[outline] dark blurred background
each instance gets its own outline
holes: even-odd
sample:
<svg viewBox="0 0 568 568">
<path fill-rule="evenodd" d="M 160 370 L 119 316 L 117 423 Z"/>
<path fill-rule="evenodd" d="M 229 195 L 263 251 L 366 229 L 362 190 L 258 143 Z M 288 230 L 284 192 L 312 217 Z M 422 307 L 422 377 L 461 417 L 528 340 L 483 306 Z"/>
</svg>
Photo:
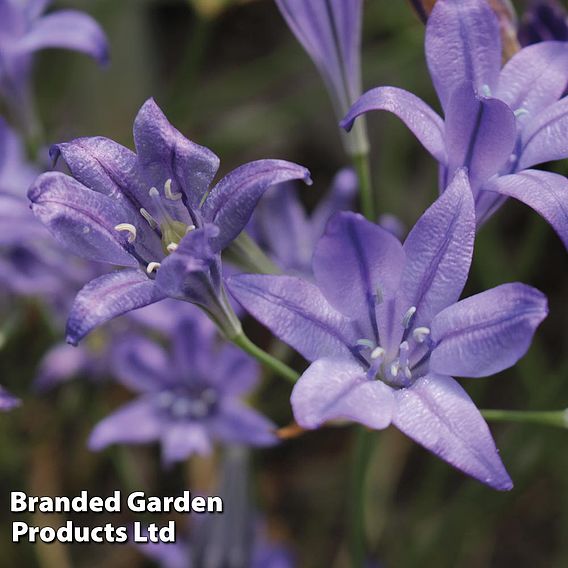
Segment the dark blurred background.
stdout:
<svg viewBox="0 0 568 568">
<path fill-rule="evenodd" d="M 315 184 L 303 192 L 306 205 L 312 207 L 339 167 L 346 165 L 332 109 L 318 74 L 285 25 L 272 1 L 193 0 L 77 0 L 54 2 L 55 6 L 85 9 L 101 23 L 110 40 L 112 63 L 104 72 L 82 55 L 60 51 L 42 52 L 38 59 L 35 80 L 39 109 L 49 143 L 80 136 L 104 135 L 132 148 L 131 128 L 134 115 L 147 97 L 154 96 L 172 123 L 191 139 L 214 150 L 221 158 L 221 174 L 246 161 L 267 157 L 290 159 L 310 168 Z M 538 425 L 501 424 L 492 426 L 503 459 L 516 485 L 511 493 L 499 494 L 460 474 L 391 429 L 374 434 L 375 446 L 366 483 L 367 533 L 373 560 L 381 566 L 493 567 L 544 568 L 568 566 L 568 431 Z M 30 387 L 40 356 L 57 339 L 34 299 L 20 302 L 23 315 L 16 331 L 3 337 L 0 368 L 2 383 L 25 401 L 21 408 L 0 416 L 0 478 L 4 489 L 0 520 L 0 566 L 36 568 L 152 566 L 136 549 L 126 545 L 11 545 L 7 494 L 16 487 L 32 494 L 77 495 L 83 488 L 96 495 L 141 489 L 153 494 L 173 495 L 185 488 L 207 488 L 213 460 L 192 459 L 187 465 L 161 471 L 156 447 L 116 448 L 94 455 L 84 445 L 93 424 L 131 395 L 114 383 L 96 384 L 78 378 L 48 394 L 35 394 Z M 493 378 L 461 382 L 480 407 L 530 410 L 568 407 L 568 265 L 563 245 L 544 221 L 521 205 L 510 202 L 480 231 L 467 295 L 504 282 L 520 280 L 538 287 L 550 297 L 550 316 L 540 328 L 530 352 L 516 367 Z M 295 549 L 300 567 L 348 566 L 345 538 L 348 517 L 349 463 L 354 431 L 349 426 L 310 433 L 254 454 L 254 495 L 273 535 Z M 438 108 L 423 56 L 423 26 L 406 1 L 368 0 L 365 5 L 363 64 L 364 88 L 390 84 L 408 89 Z M 400 122 L 384 113 L 369 116 L 373 176 L 380 212 L 395 214 L 409 228 L 437 194 L 436 164 Z M 262 409 L 282 427 L 291 420 L 288 386 L 275 380 L 263 385 L 257 399 Z M 64 522 L 64 518 L 52 516 L 28 522 Z M 77 520 L 97 524 L 106 519 L 81 517 Z M 564 164 L 553 164 L 554 171 L 568 173 Z"/>
</svg>

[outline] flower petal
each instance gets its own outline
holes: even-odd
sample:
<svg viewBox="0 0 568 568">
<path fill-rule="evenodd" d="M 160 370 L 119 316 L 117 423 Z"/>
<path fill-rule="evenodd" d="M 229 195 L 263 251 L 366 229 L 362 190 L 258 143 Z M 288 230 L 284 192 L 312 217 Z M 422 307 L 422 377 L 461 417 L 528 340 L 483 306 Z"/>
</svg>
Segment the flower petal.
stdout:
<svg viewBox="0 0 568 568">
<path fill-rule="evenodd" d="M 401 243 L 389 232 L 377 225 L 368 221 L 359 214 L 348 212 L 340 212 L 332 217 L 323 236 L 317 244 L 313 259 L 313 270 L 319 287 L 330 304 L 345 315 L 355 320 L 367 322 L 367 328 L 378 338 L 378 327 L 375 312 L 380 297 L 389 300 L 393 298 L 400 282 L 400 278 L 405 262 L 405 255 Z"/>
<path fill-rule="evenodd" d="M 17 48 L 22 51 L 33 51 L 48 48 L 64 48 L 82 52 L 94 58 L 100 63 L 104 64 L 108 62 L 108 43 L 104 32 L 97 22 L 88 14 L 73 10 L 61 10 L 36 19 L 29 30 L 17 44 Z"/>
<path fill-rule="evenodd" d="M 550 161 L 563 159 L 568 157 L 568 97 L 565 97 L 538 114 L 534 119 L 527 123 L 522 132 L 522 143 L 517 171 Z"/>
<path fill-rule="evenodd" d="M 89 449 L 95 451 L 101 450 L 112 444 L 141 444 L 151 442 L 159 439 L 162 426 L 161 422 L 149 398 L 144 397 L 135 400 L 123 406 L 97 424 L 90 435 L 88 442 Z"/>
<path fill-rule="evenodd" d="M 59 343 L 47 351 L 40 361 L 38 374 L 34 382 L 34 387 L 41 391 L 45 391 L 74 378 L 91 371 L 93 366 L 93 358 L 90 352 L 82 346 L 78 347 L 74 347 L 66 343 Z"/>
<path fill-rule="evenodd" d="M 381 381 L 368 379 L 362 367 L 349 359 L 325 358 L 316 361 L 305 371 L 294 387 L 291 398 L 294 416 L 299 425 L 305 428 L 317 428 L 327 421 L 337 419 L 349 419 L 360 423 L 370 428 L 379 429 L 386 428 L 391 422 L 394 406 L 393 390 Z"/>
<path fill-rule="evenodd" d="M 448 188 L 422 216 L 411 231 L 404 244 L 407 260 L 405 269 L 401 278 L 401 289 L 399 294 L 400 310 L 405 311 L 410 306 L 416 307 L 414 326 L 429 326 L 432 319 L 438 312 L 457 301 L 466 282 L 471 262 L 475 233 L 475 218 L 473 200 L 466 174 L 463 170 L 459 170 Z"/>
<path fill-rule="evenodd" d="M 519 115 L 519 119 L 524 123 L 537 113 L 558 100 L 564 92 L 568 82 L 568 43 L 559 41 L 545 41 L 525 48 L 514 55 L 507 63 L 502 70 L 499 79 L 499 86 L 494 96 L 505 102 L 513 111 L 522 109 L 527 112 Z"/>
<path fill-rule="evenodd" d="M 537 170 L 525 170 L 519 173 L 500 177 L 493 180 L 485 187 L 488 191 L 515 198 L 529 206 L 549 222 L 568 250 L 568 180 L 563 176 L 549 172 Z"/>
<path fill-rule="evenodd" d="M 246 406 L 235 399 L 225 399 L 221 404 L 219 415 L 214 418 L 209 425 L 212 435 L 223 442 L 231 444 L 242 444 L 256 446 L 268 446 L 276 444 L 278 440 L 275 434 L 276 426 L 260 413 Z"/>
<path fill-rule="evenodd" d="M 155 342 L 138 335 L 130 334 L 122 338 L 112 351 L 112 368 L 114 376 L 123 384 L 133 390 L 141 393 L 154 391 L 166 387 L 168 383 L 176 384 L 176 377 L 172 376 L 171 367 L 168 356 L 162 347 Z"/>
<path fill-rule="evenodd" d="M 84 286 L 75 299 L 68 319 L 66 333 L 68 343 L 76 344 L 95 327 L 99 326 L 113 318 L 133 310 L 158 301 L 164 299 L 164 295 L 158 291 L 154 282 L 147 277 L 141 270 L 122 270 L 98 277 Z"/>
<path fill-rule="evenodd" d="M 483 418 L 468 395 L 456 381 L 450 377 L 432 374 L 418 379 L 412 387 L 395 391 L 395 397 L 397 406 L 392 423 L 405 434 L 439 457 L 458 469 L 497 490 L 511 490 L 512 482 L 503 465 L 488 427 Z"/>
<path fill-rule="evenodd" d="M 510 156 L 514 148 L 517 134 L 514 114 L 506 104 L 497 99 L 480 97 L 475 94 L 471 83 L 464 83 L 453 91 L 446 109 L 446 141 L 448 152 L 448 162 L 450 179 L 458 168 L 467 167 L 472 188 L 474 193 L 483 182 L 498 172 Z"/>
<path fill-rule="evenodd" d="M 245 309 L 283 341 L 289 344 L 307 359 L 312 360 L 327 356 L 342 355 L 350 356 L 349 346 L 354 344 L 357 338 L 349 320 L 331 307 L 316 286 L 298 278 L 289 276 L 249 275 L 239 275 L 228 278 L 227 283 L 231 293 Z"/>
<path fill-rule="evenodd" d="M 168 424 L 163 433 L 161 438 L 162 450 L 162 460 L 165 465 L 170 465 L 176 462 L 182 461 L 194 454 L 203 455 L 208 455 L 212 450 L 211 438 L 203 424 L 196 422 L 182 422 L 178 423 L 172 423 Z"/>
<path fill-rule="evenodd" d="M 452 92 L 455 86 L 469 80 L 480 93 L 486 84 L 492 92 L 497 85 L 501 62 L 501 46 L 499 24 L 496 16 L 486 1 L 477 0 L 438 0 L 428 19 L 425 44 L 427 62 L 433 82 L 443 107 L 447 106 Z"/>
<path fill-rule="evenodd" d="M 394 87 L 379 87 L 370 90 L 363 94 L 351 108 L 346 116 L 340 123 L 343 128 L 350 130 L 356 118 L 364 113 L 381 110 L 391 112 L 404 122 L 425 148 L 435 159 L 442 163 L 446 163 L 446 149 L 443 120 L 431 107 L 410 92 Z"/>
<path fill-rule="evenodd" d="M 148 99 L 138 113 L 134 123 L 134 137 L 139 163 L 144 176 L 151 185 L 162 188 L 168 178 L 172 180 L 174 193 L 181 189 L 190 208 L 197 209 L 217 172 L 220 159 L 209 149 L 192 142 L 185 137 L 171 124 L 153 99 Z"/>
<path fill-rule="evenodd" d="M 210 382 L 215 384 L 221 392 L 232 395 L 244 395 L 251 391 L 257 383 L 260 376 L 260 371 L 258 363 L 252 358 L 230 344 L 224 344 L 214 361 L 216 362 L 211 369 L 211 357 L 209 360 Z"/>
<path fill-rule="evenodd" d="M 535 330 L 548 314 L 546 297 L 539 291 L 529 286 L 517 282 L 499 286 L 463 300 L 445 309 L 434 318 L 431 329 L 431 337 L 435 346 L 430 357 L 430 369 L 437 373 L 467 377 L 480 377 L 492 375 L 512 366 L 525 354 L 531 343 Z"/>
<path fill-rule="evenodd" d="M 307 168 L 282 160 L 258 160 L 241 166 L 231 172 L 226 176 L 213 188 L 205 201 L 203 208 L 203 214 L 206 220 L 216 224 L 220 230 L 220 235 L 214 241 L 214 249 L 220 251 L 232 241 L 242 230 L 247 224 L 258 201 L 267 189 L 273 185 L 292 180 L 301 179 L 310 185 L 311 181 Z"/>
<path fill-rule="evenodd" d="M 0 387 L 0 411 L 8 411 L 13 409 L 21 405 L 21 400 L 17 398 L 12 395 L 2 387 Z"/>
<path fill-rule="evenodd" d="M 29 190 L 28 197 L 32 203 L 32 210 L 36 216 L 62 245 L 74 253 L 87 259 L 122 266 L 138 267 L 138 260 L 128 251 L 132 249 L 124 233 L 114 229 L 118 224 L 133 222 L 131 214 L 113 199 L 90 190 L 74 179 L 60 172 L 47 172 L 38 177 Z"/>
</svg>

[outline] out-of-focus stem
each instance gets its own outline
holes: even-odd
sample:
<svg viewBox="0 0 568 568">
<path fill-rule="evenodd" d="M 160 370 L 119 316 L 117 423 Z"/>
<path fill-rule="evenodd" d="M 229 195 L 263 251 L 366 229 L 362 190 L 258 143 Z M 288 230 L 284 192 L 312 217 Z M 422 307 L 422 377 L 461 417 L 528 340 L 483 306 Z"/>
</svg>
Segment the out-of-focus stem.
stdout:
<svg viewBox="0 0 568 568">
<path fill-rule="evenodd" d="M 247 233 L 243 231 L 238 236 L 229 246 L 224 253 L 225 258 L 231 261 L 244 269 L 254 273 L 269 274 L 279 274 L 281 271 L 265 253 Z"/>
<path fill-rule="evenodd" d="M 530 423 L 559 427 L 568 429 L 568 409 L 556 411 L 520 411 L 484 409 L 480 412 L 488 421 L 505 422 Z"/>
<path fill-rule="evenodd" d="M 259 361 L 260 363 L 274 371 L 278 375 L 292 383 L 294 383 L 298 380 L 299 376 L 297 372 L 281 361 L 277 359 L 253 343 L 243 332 L 232 339 L 233 343 Z"/>
<path fill-rule="evenodd" d="M 365 217 L 375 223 L 376 217 L 373 190 L 371 181 L 369 157 L 368 153 L 363 154 L 357 154 L 352 157 L 354 167 L 358 177 L 362 211 Z"/>
<path fill-rule="evenodd" d="M 349 529 L 349 549 L 352 568 L 363 568 L 365 560 L 365 518 L 364 514 L 365 506 L 365 482 L 368 465 L 372 451 L 373 433 L 362 426 L 357 426 L 356 436 L 353 455 L 353 467 L 351 475 L 351 490 L 349 493 L 351 501 L 350 504 L 351 508 Z"/>
</svg>

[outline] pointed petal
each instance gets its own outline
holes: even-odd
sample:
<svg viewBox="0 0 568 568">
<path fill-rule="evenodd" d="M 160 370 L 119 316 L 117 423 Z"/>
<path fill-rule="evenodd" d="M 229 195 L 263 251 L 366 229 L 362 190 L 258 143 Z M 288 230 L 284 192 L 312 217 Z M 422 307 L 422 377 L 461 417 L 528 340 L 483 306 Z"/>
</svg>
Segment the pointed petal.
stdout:
<svg viewBox="0 0 568 568">
<path fill-rule="evenodd" d="M 311 181 L 307 168 L 282 160 L 258 160 L 239 167 L 228 174 L 213 188 L 204 203 L 203 212 L 205 219 L 217 225 L 221 231 L 219 236 L 214 243 L 214 249 L 220 251 L 232 241 L 242 230 L 248 222 L 256 204 L 265 191 L 273 185 L 292 180 L 301 179 L 310 185 Z"/>
<path fill-rule="evenodd" d="M 210 379 L 217 387 L 221 392 L 231 395 L 244 395 L 250 392 L 257 383 L 260 376 L 260 371 L 258 363 L 252 358 L 230 344 L 225 344 L 218 353 L 215 364 L 211 369 L 210 374 Z M 211 358 L 209 362 L 211 366 Z"/>
<path fill-rule="evenodd" d="M 394 405 L 393 390 L 381 381 L 368 379 L 362 367 L 353 361 L 345 359 L 325 358 L 312 363 L 300 378 L 294 387 L 291 398 L 294 416 L 299 425 L 305 428 L 317 428 L 327 421 L 337 419 L 348 419 L 363 424 L 369 428 L 380 429 L 386 428 L 391 422 Z"/>
<path fill-rule="evenodd" d="M 317 287 L 299 278 L 286 276 L 250 275 L 238 275 L 228 279 L 227 284 L 231 293 L 245 309 L 283 341 L 289 344 L 307 359 L 312 360 L 327 356 L 341 355 L 350 356 L 349 346 L 354 344 L 357 338 L 349 320 L 333 309 L 327 302 Z"/>
<path fill-rule="evenodd" d="M 85 13 L 73 10 L 61 10 L 36 19 L 29 30 L 16 45 L 18 49 L 24 51 L 33 51 L 48 48 L 63 48 L 82 52 L 94 58 L 100 63 L 104 64 L 108 62 L 108 45 L 105 33 L 96 21 Z"/>
<path fill-rule="evenodd" d="M 524 108 L 525 113 L 519 115 L 520 121 L 524 123 L 537 113 L 552 104 L 560 98 L 564 92 L 568 82 L 568 43 L 557 41 L 546 41 L 526 47 L 514 55 L 507 63 L 502 70 L 499 79 L 499 85 L 495 96 L 503 101 L 514 111 Z"/>
<path fill-rule="evenodd" d="M 168 179 L 172 179 L 172 189 L 174 193 L 182 191 L 190 208 L 197 209 L 217 172 L 220 159 L 209 149 L 192 142 L 182 135 L 169 121 L 153 99 L 149 99 L 142 106 L 134 122 L 134 137 L 138 159 L 144 177 L 151 185 L 161 188 Z"/>
<path fill-rule="evenodd" d="M 98 277 L 84 286 L 75 299 L 68 319 L 66 333 L 68 343 L 76 344 L 95 327 L 99 326 L 113 318 L 140 307 L 162 300 L 165 296 L 158 291 L 153 281 L 148 278 L 146 274 L 138 270 L 122 270 Z"/>
<path fill-rule="evenodd" d="M 123 406 L 97 424 L 90 435 L 88 442 L 89 449 L 95 451 L 101 450 L 112 444 L 141 444 L 155 441 L 159 438 L 161 429 L 161 422 L 158 415 L 155 411 L 149 398 L 140 398 Z"/>
<path fill-rule="evenodd" d="M 0 387 L 0 411 L 8 411 L 13 409 L 21 405 L 21 400 L 17 398 L 12 395 L 2 387 Z"/>
<path fill-rule="evenodd" d="M 47 351 L 40 361 L 37 376 L 34 382 L 34 387 L 41 391 L 45 391 L 74 378 L 78 377 L 82 374 L 87 373 L 91 370 L 93 361 L 90 353 L 81 346 L 77 348 L 66 343 L 59 343 Z"/>
<path fill-rule="evenodd" d="M 137 392 L 151 392 L 165 387 L 169 383 L 175 383 L 176 377 L 172 377 L 171 366 L 166 353 L 163 348 L 156 343 L 142 336 L 130 334 L 121 339 L 112 352 L 112 368 L 114 376 L 124 385 Z"/>
<path fill-rule="evenodd" d="M 400 278 L 405 262 L 405 255 L 401 243 L 389 232 L 358 214 L 349 212 L 340 212 L 333 216 L 328 224 L 324 235 L 317 244 L 313 259 L 313 269 L 318 286 L 330 304 L 343 314 L 355 320 L 367 322 L 367 329 L 372 330 L 377 338 L 378 332 L 375 309 L 379 302 L 378 297 L 387 300 L 393 298 L 400 282 Z"/>
<path fill-rule="evenodd" d="M 534 119 L 527 123 L 522 132 L 522 144 L 517 171 L 550 161 L 563 159 L 568 157 L 568 97 L 565 97 L 538 114 Z"/>
<path fill-rule="evenodd" d="M 549 222 L 568 250 L 568 180 L 563 176 L 549 172 L 537 170 L 525 170 L 520 173 L 499 177 L 489 183 L 485 188 L 491 192 L 496 192 L 501 195 L 515 198 L 529 206 Z"/>
<path fill-rule="evenodd" d="M 401 278 L 401 289 L 398 300 L 405 306 L 401 310 L 406 310 L 410 305 L 417 308 L 414 318 L 414 326 L 429 326 L 432 319 L 438 312 L 457 301 L 466 282 L 471 262 L 475 232 L 475 217 L 472 195 L 466 175 L 463 170 L 459 170 L 451 184 L 437 200 L 422 216 L 411 231 L 404 244 L 407 260 L 405 269 Z"/>
<path fill-rule="evenodd" d="M 433 82 L 443 107 L 446 108 L 455 86 L 469 80 L 479 93 L 486 84 L 492 92 L 497 85 L 501 62 L 501 46 L 499 24 L 496 16 L 486 1 L 475 0 L 438 0 L 427 22 L 425 46 L 427 61 Z"/>
<path fill-rule="evenodd" d="M 356 118 L 364 113 L 381 110 L 391 112 L 404 122 L 425 148 L 435 159 L 442 163 L 446 163 L 446 147 L 443 120 L 435 111 L 420 99 L 408 91 L 394 87 L 380 87 L 370 90 L 363 94 L 351 108 L 346 116 L 340 123 L 343 128 L 350 130 Z"/>
<path fill-rule="evenodd" d="M 467 167 L 471 185 L 475 192 L 483 182 L 498 172 L 510 157 L 514 147 L 517 135 L 515 117 L 510 108 L 499 99 L 479 97 L 475 94 L 471 83 L 464 83 L 455 89 L 449 100 L 446 112 L 446 142 L 448 150 L 448 162 L 450 179 L 458 168 Z"/>
<path fill-rule="evenodd" d="M 537 327 L 548 314 L 546 297 L 538 290 L 520 283 L 511 283 L 502 285 L 463 300 L 445 309 L 434 318 L 431 329 L 431 337 L 435 346 L 430 357 L 430 369 L 436 373 L 466 377 L 482 377 L 492 375 L 510 367 L 518 361 L 528 350 Z"/>
<path fill-rule="evenodd" d="M 31 208 L 36 216 L 62 245 L 74 253 L 87 259 L 122 266 L 138 267 L 138 260 L 127 251 L 130 246 L 124 233 L 116 230 L 116 226 L 122 223 L 132 223 L 131 213 L 110 198 L 90 190 L 72 178 L 60 172 L 48 172 L 38 177 L 29 190 L 28 197 L 32 203 Z"/>
<path fill-rule="evenodd" d="M 488 427 L 483 418 L 467 394 L 457 382 L 450 377 L 432 374 L 418 379 L 412 387 L 395 391 L 397 408 L 393 418 L 393 424 L 405 434 L 439 457 L 458 469 L 497 490 L 511 490 L 512 482 L 503 465 Z"/>
<path fill-rule="evenodd" d="M 261 414 L 234 399 L 226 399 L 222 403 L 219 413 L 210 423 L 210 428 L 214 437 L 226 443 L 233 444 L 242 444 L 256 446 L 268 446 L 276 444 L 278 440 L 275 434 L 276 426 Z"/>
<path fill-rule="evenodd" d="M 162 460 L 165 465 L 170 465 L 176 462 L 182 461 L 194 454 L 203 455 L 208 455 L 212 450 L 212 446 L 210 437 L 203 424 L 196 422 L 169 423 L 164 431 L 161 439 L 162 449 Z"/>
</svg>

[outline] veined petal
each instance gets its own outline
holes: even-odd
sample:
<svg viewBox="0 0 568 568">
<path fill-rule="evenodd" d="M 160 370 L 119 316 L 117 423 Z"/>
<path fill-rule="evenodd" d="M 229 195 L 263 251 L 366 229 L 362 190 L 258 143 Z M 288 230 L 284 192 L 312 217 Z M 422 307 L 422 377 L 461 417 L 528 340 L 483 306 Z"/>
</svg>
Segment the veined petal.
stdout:
<svg viewBox="0 0 568 568">
<path fill-rule="evenodd" d="M 490 181 L 484 189 L 501 195 L 515 198 L 532 208 L 546 220 L 558 234 L 564 245 L 568 250 L 568 180 L 563 176 L 554 173 L 537 170 L 525 170 L 517 174 L 502 176 Z"/>
<path fill-rule="evenodd" d="M 392 423 L 405 434 L 439 457 L 458 469 L 497 490 L 511 490 L 512 482 L 503 465 L 488 427 L 472 400 L 455 380 L 447 376 L 431 374 L 417 380 L 412 387 L 395 391 L 396 407 Z"/>
<path fill-rule="evenodd" d="M 133 401 L 120 408 L 97 424 L 89 437 L 88 444 L 89 449 L 96 451 L 101 450 L 110 445 L 118 443 L 127 444 L 141 444 L 155 441 L 159 439 L 161 428 L 161 422 L 149 398 L 145 397 Z"/>
<path fill-rule="evenodd" d="M 546 41 L 526 47 L 514 55 L 507 63 L 502 70 L 499 79 L 499 84 L 495 96 L 503 101 L 514 111 L 521 109 L 525 111 L 517 118 L 524 123 L 537 113 L 555 102 L 562 96 L 568 83 L 568 43 L 559 41 Z"/>
<path fill-rule="evenodd" d="M 449 176 L 452 177 L 457 168 L 467 167 L 472 188 L 475 192 L 483 182 L 497 173 L 510 157 L 514 147 L 517 134 L 515 117 L 509 106 L 497 99 L 480 97 L 475 93 L 471 83 L 464 83 L 453 91 L 446 109 L 446 141 L 448 153 Z"/>
<path fill-rule="evenodd" d="M 259 321 L 285 342 L 289 344 L 306 358 L 310 360 L 337 355 L 351 356 L 349 346 L 355 344 L 357 338 L 350 321 L 330 306 L 317 287 L 299 278 L 287 276 L 249 275 L 239 275 L 228 278 L 227 283 L 231 294 Z"/>
<path fill-rule="evenodd" d="M 482 0 L 438 0 L 428 19 L 425 44 L 427 62 L 433 82 L 443 107 L 446 108 L 454 88 L 466 81 L 470 81 L 479 93 L 486 85 L 492 92 L 497 85 L 501 64 L 501 46 L 499 24 L 496 16 L 488 3 Z"/>
<path fill-rule="evenodd" d="M 101 63 L 108 63 L 108 45 L 105 33 L 96 21 L 85 13 L 73 10 L 61 10 L 36 19 L 29 30 L 16 45 L 18 49 L 24 51 L 33 51 L 48 48 L 64 48 L 82 52 L 94 58 Z"/>
<path fill-rule="evenodd" d="M 231 172 L 220 181 L 206 198 L 203 208 L 203 215 L 206 220 L 216 224 L 220 230 L 220 235 L 215 239 L 214 249 L 220 251 L 232 241 L 242 230 L 246 226 L 259 199 L 270 186 L 287 181 L 298 179 L 304 180 L 308 184 L 312 184 L 307 168 L 282 160 L 259 160 L 241 166 Z"/>
<path fill-rule="evenodd" d="M 129 334 L 114 347 L 112 353 L 112 370 L 117 379 L 129 388 L 141 393 L 155 391 L 168 385 L 168 381 L 175 385 L 176 377 L 172 377 L 171 368 L 167 355 L 163 348 L 156 343 L 142 336 Z"/>
<path fill-rule="evenodd" d="M 565 97 L 538 114 L 534 119 L 527 123 L 521 134 L 522 143 L 517 171 L 539 164 L 568 157 L 568 97 Z"/>
<path fill-rule="evenodd" d="M 431 337 L 435 345 L 430 358 L 430 369 L 437 373 L 467 377 L 480 377 L 492 375 L 512 366 L 525 354 L 531 343 L 535 330 L 548 314 L 546 297 L 539 291 L 529 286 L 517 282 L 499 286 L 463 300 L 445 309 L 434 318 L 431 329 Z"/>
<path fill-rule="evenodd" d="M 368 379 L 362 367 L 351 360 L 335 358 L 324 358 L 316 361 L 305 371 L 294 387 L 291 398 L 294 417 L 300 426 L 312 429 L 320 426 L 327 421 L 337 419 L 348 419 L 363 424 L 369 428 L 380 429 L 386 428 L 391 422 L 394 406 L 393 390 L 381 381 Z"/>
<path fill-rule="evenodd" d="M 115 229 L 116 225 L 133 222 L 131 213 L 111 198 L 90 190 L 74 179 L 60 172 L 48 172 L 39 176 L 29 189 L 28 197 L 32 203 L 31 208 L 35 215 L 61 244 L 74 253 L 87 259 L 122 266 L 138 267 L 138 260 L 130 254 L 128 241 L 124 233 Z"/>
<path fill-rule="evenodd" d="M 389 232 L 377 225 L 368 221 L 359 214 L 348 212 L 340 212 L 331 217 L 324 234 L 317 244 L 313 259 L 313 269 L 318 286 L 330 304 L 347 317 L 367 323 L 367 327 L 378 339 L 378 327 L 374 311 L 379 302 L 393 298 L 400 282 L 400 278 L 405 262 L 405 255 L 401 243 Z"/>
<path fill-rule="evenodd" d="M 148 99 L 138 113 L 134 123 L 134 138 L 139 164 L 145 178 L 158 188 L 163 187 L 167 179 L 172 179 L 172 192 L 182 191 L 190 208 L 197 209 L 217 172 L 219 165 L 219 158 L 209 149 L 192 142 L 180 133 L 169 121 L 153 99 Z"/>
<path fill-rule="evenodd" d="M 118 271 L 98 277 L 84 286 L 75 299 L 68 319 L 66 333 L 68 342 L 75 345 L 94 328 L 118 316 L 130 311 L 158 301 L 164 299 L 165 295 L 158 290 L 154 282 L 147 277 L 141 270 L 126 270 Z"/>
<path fill-rule="evenodd" d="M 429 326 L 432 319 L 438 312 L 457 301 L 466 282 L 471 262 L 475 233 L 475 217 L 473 200 L 466 173 L 459 169 L 454 179 L 446 190 L 418 221 L 404 243 L 404 249 L 407 257 L 406 266 L 401 279 L 401 289 L 399 293 L 400 311 L 406 311 L 410 305 L 416 307 L 414 326 Z"/>
<path fill-rule="evenodd" d="M 356 118 L 365 113 L 379 110 L 391 112 L 404 122 L 425 148 L 435 159 L 442 163 L 446 164 L 446 147 L 443 120 L 431 107 L 410 92 L 394 87 L 379 87 L 370 90 L 363 94 L 351 108 L 346 116 L 340 123 L 343 128 L 350 130 Z"/>
</svg>

